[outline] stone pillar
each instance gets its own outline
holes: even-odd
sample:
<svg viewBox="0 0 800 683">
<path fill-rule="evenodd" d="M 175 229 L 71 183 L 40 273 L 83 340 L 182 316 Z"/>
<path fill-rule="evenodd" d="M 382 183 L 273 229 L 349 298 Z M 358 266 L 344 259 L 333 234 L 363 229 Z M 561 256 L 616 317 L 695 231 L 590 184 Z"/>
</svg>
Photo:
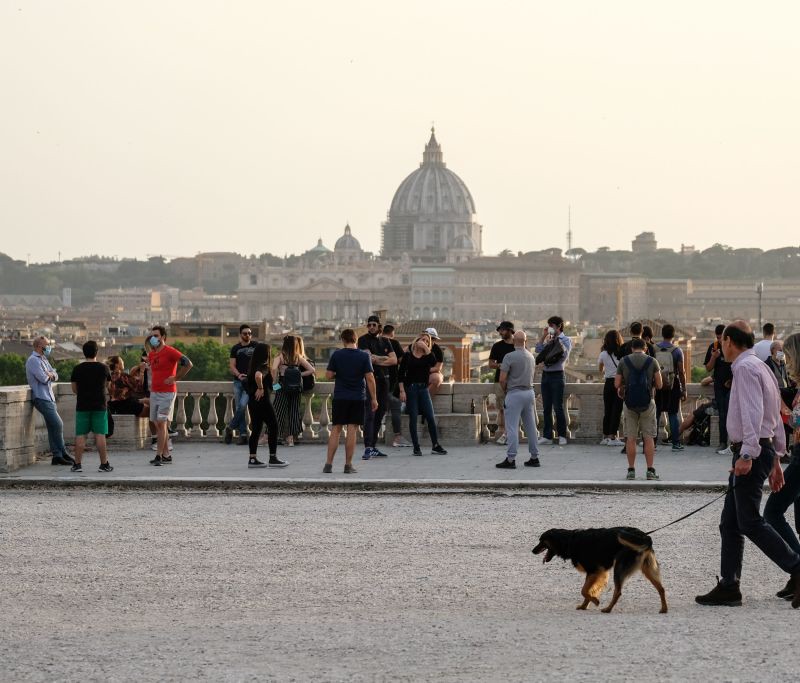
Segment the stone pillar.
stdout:
<svg viewBox="0 0 800 683">
<path fill-rule="evenodd" d="M 36 439 L 34 411 L 28 386 L 18 387 L 0 387 L 0 472 L 9 472 L 34 463 L 36 458 Z"/>
</svg>

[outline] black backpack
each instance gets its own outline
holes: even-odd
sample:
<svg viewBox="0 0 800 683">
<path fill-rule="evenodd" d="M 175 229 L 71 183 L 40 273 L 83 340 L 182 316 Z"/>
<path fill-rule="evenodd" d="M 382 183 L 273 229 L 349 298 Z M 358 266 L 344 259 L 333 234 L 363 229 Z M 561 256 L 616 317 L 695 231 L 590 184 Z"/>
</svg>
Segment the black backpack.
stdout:
<svg viewBox="0 0 800 683">
<path fill-rule="evenodd" d="M 564 346 L 558 337 L 555 337 L 554 339 L 547 343 L 539 354 L 537 354 L 535 361 L 536 364 L 543 364 L 546 366 L 551 366 L 556 364 L 559 362 L 565 357 L 566 353 Z"/>
<path fill-rule="evenodd" d="M 651 388 L 647 375 L 650 365 L 654 362 L 652 357 L 647 356 L 641 368 L 637 369 L 631 359 L 631 356 L 624 356 L 623 361 L 629 369 L 626 385 L 624 402 L 627 408 L 635 412 L 640 413 L 645 412 L 649 407 L 652 399 Z"/>
<path fill-rule="evenodd" d="M 303 381 L 302 372 L 299 366 L 295 365 L 286 366 L 283 376 L 283 380 L 281 386 L 284 391 L 291 393 L 301 393 L 303 390 Z"/>
</svg>

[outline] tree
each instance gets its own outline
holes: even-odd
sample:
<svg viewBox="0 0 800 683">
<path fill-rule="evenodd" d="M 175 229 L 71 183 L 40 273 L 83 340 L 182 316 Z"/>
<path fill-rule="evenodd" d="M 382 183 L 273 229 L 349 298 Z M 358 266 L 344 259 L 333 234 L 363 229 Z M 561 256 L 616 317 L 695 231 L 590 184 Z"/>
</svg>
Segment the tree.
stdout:
<svg viewBox="0 0 800 683">
<path fill-rule="evenodd" d="M 0 354 L 0 386 L 7 386 L 26 385 L 27 381 L 25 369 L 25 358 L 17 354 L 12 353 Z"/>
</svg>

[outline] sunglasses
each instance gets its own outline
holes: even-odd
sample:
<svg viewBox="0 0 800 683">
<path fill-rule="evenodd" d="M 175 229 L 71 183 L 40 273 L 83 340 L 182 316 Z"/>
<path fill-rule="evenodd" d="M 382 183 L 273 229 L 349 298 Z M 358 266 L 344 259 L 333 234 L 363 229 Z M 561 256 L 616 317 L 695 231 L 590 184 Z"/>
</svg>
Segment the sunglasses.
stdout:
<svg viewBox="0 0 800 683">
<path fill-rule="evenodd" d="M 240 335 L 243 336 L 252 336 L 252 333 L 250 332 L 241 332 Z"/>
</svg>

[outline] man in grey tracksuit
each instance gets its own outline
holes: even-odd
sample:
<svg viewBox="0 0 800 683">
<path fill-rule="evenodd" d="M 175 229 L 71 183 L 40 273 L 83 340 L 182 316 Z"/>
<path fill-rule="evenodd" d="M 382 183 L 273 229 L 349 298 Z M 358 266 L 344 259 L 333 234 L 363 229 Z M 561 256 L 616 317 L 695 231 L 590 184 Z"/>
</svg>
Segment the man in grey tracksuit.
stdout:
<svg viewBox="0 0 800 683">
<path fill-rule="evenodd" d="M 500 367 L 499 381 L 505 392 L 505 417 L 507 441 L 507 451 L 506 458 L 495 466 L 501 469 L 516 469 L 515 461 L 519 442 L 519 424 L 521 418 L 528 441 L 529 459 L 523 465 L 533 467 L 540 467 L 538 453 L 538 434 L 536 426 L 534 382 L 535 358 L 525 347 L 527 337 L 523 330 L 517 330 L 513 335 L 514 350 L 505 356 Z"/>
</svg>

